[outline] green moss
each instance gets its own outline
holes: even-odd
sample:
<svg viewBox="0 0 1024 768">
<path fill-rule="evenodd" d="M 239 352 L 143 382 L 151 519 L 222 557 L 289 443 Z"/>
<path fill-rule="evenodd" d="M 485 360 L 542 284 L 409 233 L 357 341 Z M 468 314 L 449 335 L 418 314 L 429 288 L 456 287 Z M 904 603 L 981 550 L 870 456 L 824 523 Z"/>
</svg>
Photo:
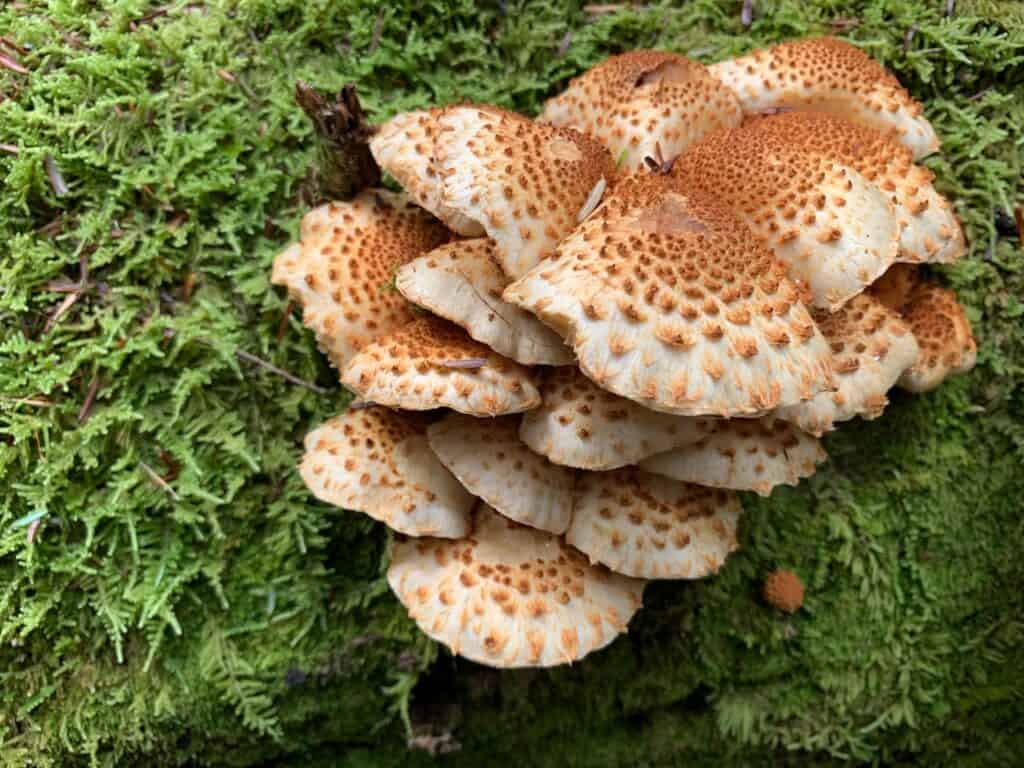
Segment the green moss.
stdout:
<svg viewBox="0 0 1024 768">
<path fill-rule="evenodd" d="M 19 147 L 0 154 L 0 765 L 397 765 L 430 760 L 406 747 L 405 717 L 416 733 L 451 731 L 462 747 L 444 760 L 474 766 L 486 758 L 579 766 L 828 764 L 843 757 L 889 764 L 1010 765 L 1023 750 L 1024 476 L 1024 260 L 1019 242 L 996 231 L 995 211 L 1021 205 L 1021 126 L 1024 122 L 1024 40 L 1018 3 L 964 2 L 948 20 L 939 4 L 892 0 L 755 3 L 755 23 L 744 30 L 736 3 L 661 4 L 594 17 L 577 5 L 262 0 L 153 4 L 139 0 L 37 0 L 0 8 L 0 34 L 31 51 L 13 54 L 31 74 L 0 69 L 0 142 Z M 290 94 L 299 77 L 331 90 L 354 80 L 372 117 L 441 101 L 486 100 L 530 112 L 573 75 L 614 50 L 660 45 L 709 61 L 788 37 L 831 31 L 833 24 L 892 68 L 926 107 L 944 142 L 942 155 L 928 161 L 967 224 L 972 254 L 957 266 L 932 270 L 961 293 L 981 344 L 975 373 L 922 398 L 897 395 L 880 421 L 847 425 L 826 443 L 833 460 L 807 484 L 746 502 L 741 551 L 718 578 L 699 584 L 654 584 L 627 638 L 571 669 L 499 674 L 450 658 L 417 632 L 385 588 L 386 535 L 380 526 L 314 502 L 293 470 L 302 435 L 348 399 L 282 295 L 267 284 L 270 261 L 295 232 L 302 210 L 297 193 L 313 148 L 309 131 Z M 795 569 L 807 584 L 806 610 L 786 620 L 758 599 L 760 580 L 776 565 Z M 330 392 L 321 396 L 237 357 L 240 349 Z M 85 260 L 89 287 L 55 319 Z M 69 189 L 58 197 L 46 172 L 50 155 Z M 95 381 L 96 396 L 84 422 L 78 416 Z"/>
</svg>

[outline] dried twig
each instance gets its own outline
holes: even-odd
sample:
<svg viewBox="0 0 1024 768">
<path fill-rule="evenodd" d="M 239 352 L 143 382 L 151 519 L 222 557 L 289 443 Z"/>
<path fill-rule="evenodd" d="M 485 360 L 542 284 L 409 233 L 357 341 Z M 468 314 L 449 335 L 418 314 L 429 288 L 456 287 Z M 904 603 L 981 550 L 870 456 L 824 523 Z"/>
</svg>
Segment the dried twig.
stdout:
<svg viewBox="0 0 1024 768">
<path fill-rule="evenodd" d="M 753 4 L 752 0 L 743 0 L 741 11 L 741 23 L 744 28 L 748 28 L 751 26 L 753 19 Z"/>
<path fill-rule="evenodd" d="M 556 51 L 556 58 L 562 58 L 566 56 L 570 47 L 572 39 L 572 30 L 567 30 L 561 40 Z"/>
<path fill-rule="evenodd" d="M 250 353 L 243 350 L 235 350 L 236 356 L 243 361 L 252 363 L 261 367 L 283 378 L 292 383 L 310 390 L 318 394 L 328 394 L 329 390 L 310 382 L 304 380 L 287 371 L 276 366 Z"/>
<path fill-rule="evenodd" d="M 91 381 L 83 404 L 77 416 L 77 420 L 80 425 L 85 423 L 91 413 L 92 407 L 100 387 L 100 380 L 98 375 L 94 375 Z"/>
<path fill-rule="evenodd" d="M 44 165 L 52 187 L 55 194 L 59 197 L 65 196 L 69 193 L 69 189 L 54 158 L 50 154 L 46 154 L 44 160 Z"/>
<path fill-rule="evenodd" d="M 12 58 L 4 54 L 0 54 L 0 66 L 20 74 L 29 74 L 29 70 Z"/>
<path fill-rule="evenodd" d="M 25 397 L 19 398 L 3 396 L 0 396 L 0 400 L 12 403 L 14 405 L 20 405 L 22 404 L 40 407 L 51 407 L 55 404 L 48 399 L 42 396 L 38 397 Z"/>
<path fill-rule="evenodd" d="M 853 17 L 840 17 L 830 21 L 829 25 L 834 32 L 844 32 L 852 30 L 859 26 L 861 22 L 859 18 Z"/>
<path fill-rule="evenodd" d="M 583 9 L 586 14 L 591 15 L 601 15 L 615 13 L 628 6 L 625 4 L 587 4 Z"/>
<path fill-rule="evenodd" d="M 918 30 L 918 24 L 912 24 L 907 30 L 904 37 L 902 49 L 905 55 L 909 50 L 912 42 Z"/>
<path fill-rule="evenodd" d="M 144 462 L 140 461 L 140 466 L 154 483 L 169 494 L 174 501 L 178 501 L 181 499 L 174 490 L 154 469 Z"/>
<path fill-rule="evenodd" d="M 16 155 L 20 155 L 20 148 L 15 145 L 7 144 L 0 144 L 0 150 L 9 154 Z"/>
<path fill-rule="evenodd" d="M 947 17 L 951 17 L 953 15 L 955 3 L 955 0 L 947 0 L 945 7 L 944 15 Z"/>
<path fill-rule="evenodd" d="M 286 305 L 281 318 L 276 336 L 277 342 L 281 342 L 283 339 L 288 327 L 288 323 L 293 309 L 293 304 L 291 300 L 289 300 Z"/>
</svg>

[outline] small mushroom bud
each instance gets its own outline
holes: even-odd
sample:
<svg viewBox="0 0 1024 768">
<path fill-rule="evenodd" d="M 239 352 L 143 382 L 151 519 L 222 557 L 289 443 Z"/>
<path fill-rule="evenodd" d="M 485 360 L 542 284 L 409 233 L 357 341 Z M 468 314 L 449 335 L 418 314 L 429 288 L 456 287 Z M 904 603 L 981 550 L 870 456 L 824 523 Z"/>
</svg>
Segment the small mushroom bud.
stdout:
<svg viewBox="0 0 1024 768">
<path fill-rule="evenodd" d="M 798 576 L 793 572 L 781 569 L 777 569 L 770 574 L 765 581 L 763 589 L 764 599 L 772 606 L 784 612 L 792 614 L 802 607 L 804 595 L 804 588 Z"/>
</svg>

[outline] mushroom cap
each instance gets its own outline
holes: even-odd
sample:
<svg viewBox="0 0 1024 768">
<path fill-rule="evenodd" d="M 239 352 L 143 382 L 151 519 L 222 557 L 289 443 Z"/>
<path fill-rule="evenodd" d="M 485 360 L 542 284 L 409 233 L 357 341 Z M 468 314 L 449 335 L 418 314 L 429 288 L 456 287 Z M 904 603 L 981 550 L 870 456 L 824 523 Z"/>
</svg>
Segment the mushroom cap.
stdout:
<svg viewBox="0 0 1024 768">
<path fill-rule="evenodd" d="M 714 429 L 715 420 L 665 414 L 650 410 L 632 401 L 603 390 L 573 366 L 546 370 L 540 386 L 542 405 L 523 414 L 519 434 L 524 443 L 556 464 L 590 470 L 606 470 L 626 466 L 658 453 L 696 442 Z"/>
<path fill-rule="evenodd" d="M 392 176 L 418 205 L 435 215 L 452 230 L 463 236 L 476 237 L 484 233 L 483 227 L 477 222 L 442 204 L 441 180 L 437 173 L 434 144 L 439 129 L 437 119 L 443 110 L 438 108 L 400 113 L 379 127 L 369 144 L 371 152 L 378 165 Z"/>
<path fill-rule="evenodd" d="M 463 540 L 396 540 L 387 574 L 388 583 L 423 632 L 465 658 L 493 667 L 546 667 L 575 661 L 607 645 L 624 631 L 641 603 L 644 583 L 587 563 L 586 559 L 555 535 L 515 523 L 482 504 L 475 509 L 473 532 Z"/>
<path fill-rule="evenodd" d="M 686 482 L 697 482 L 708 486 L 741 490 L 752 490 L 766 497 L 776 485 L 796 485 L 800 479 L 813 475 L 818 464 L 828 458 L 819 440 L 784 421 L 734 419 L 720 422 L 715 432 L 698 443 L 654 456 L 640 463 L 642 469 Z"/>
<path fill-rule="evenodd" d="M 573 470 L 553 464 L 543 457 L 531 451 L 518 437 L 519 418 L 515 416 L 483 419 L 452 413 L 430 426 L 427 433 L 430 446 L 444 466 L 453 473 L 468 491 L 484 501 L 499 513 L 517 522 L 557 534 L 565 533 L 572 518 L 572 496 L 575 474 Z"/>
<path fill-rule="evenodd" d="M 975 366 L 977 350 L 970 323 L 963 308 L 957 301 L 955 293 L 937 285 L 922 282 L 912 293 L 904 311 L 904 317 L 920 348 L 918 362 L 903 373 L 898 385 L 911 392 L 927 392 L 937 387 L 949 376 L 967 372 Z"/>
<path fill-rule="evenodd" d="M 736 531 L 742 508 L 735 492 L 707 488 L 648 473 L 633 467 L 609 472 L 581 473 L 576 486 L 572 524 L 566 536 L 567 542 L 589 556 L 592 562 L 599 562 L 614 571 L 628 576 L 652 579 L 678 578 L 693 579 L 716 573 L 729 553 L 737 549 Z"/>
<path fill-rule="evenodd" d="M 915 158 L 921 158 L 938 150 L 939 141 L 920 104 L 914 100 L 886 68 L 850 43 L 831 37 L 820 37 L 786 42 L 709 66 L 710 72 L 734 91 L 745 113 L 754 114 L 776 108 L 835 113 L 889 134 L 912 151 Z"/>
<path fill-rule="evenodd" d="M 689 186 L 720 198 L 789 268 L 791 277 L 808 285 L 815 306 L 833 311 L 867 287 L 890 266 L 899 254 L 901 222 L 889 197 L 853 167 L 825 150 L 815 151 L 805 144 L 791 139 L 774 120 L 748 122 L 742 128 L 715 132 L 695 144 L 675 163 L 673 172 Z"/>
<path fill-rule="evenodd" d="M 709 196 L 684 190 L 677 180 L 660 174 L 636 174 L 619 181 L 614 192 L 593 215 L 558 246 L 556 257 L 544 262 L 506 289 L 504 299 L 531 311 L 566 338 L 575 351 L 582 371 L 602 388 L 659 411 L 681 415 L 757 415 L 782 405 L 793 404 L 833 387 L 829 351 L 781 263 L 751 235 L 748 229 Z"/>
<path fill-rule="evenodd" d="M 271 280 L 273 284 L 286 286 L 291 297 L 303 306 L 303 323 L 314 332 L 319 345 L 338 369 L 343 368 L 352 356 L 375 338 L 414 319 L 410 304 L 389 286 L 397 267 L 446 241 L 451 235 L 438 221 L 400 195 L 384 190 L 365 190 L 349 202 L 333 202 L 316 208 L 304 217 L 301 227 L 301 241 L 288 247 L 274 261 Z"/>
<path fill-rule="evenodd" d="M 834 423 L 860 416 L 868 420 L 880 416 L 888 402 L 886 394 L 905 370 L 914 365 L 918 356 L 918 346 L 908 326 L 897 313 L 886 307 L 868 293 L 855 297 L 834 314 L 823 314 L 818 319 L 818 327 L 830 345 L 833 353 L 833 367 L 839 387 L 833 393 L 820 393 L 812 400 L 778 409 L 775 413 L 779 418 L 792 422 L 808 433 L 820 435 L 834 428 Z"/>
<path fill-rule="evenodd" d="M 480 223 L 495 242 L 497 259 L 503 271 L 514 279 L 552 253 L 557 242 L 574 228 L 592 206 L 614 174 L 614 165 L 608 151 L 593 139 L 573 130 L 533 122 L 519 115 L 490 107 L 447 107 L 438 119 L 441 131 L 436 144 L 436 161 L 443 183 L 443 204 Z"/>
<path fill-rule="evenodd" d="M 572 353 L 555 333 L 531 314 L 502 300 L 502 293 L 509 281 L 495 262 L 493 241 L 483 238 L 451 242 L 400 267 L 395 280 L 398 289 L 408 300 L 465 328 L 471 337 L 523 365 L 565 365 L 573 362 Z"/>
<path fill-rule="evenodd" d="M 763 588 L 763 594 L 766 601 L 774 607 L 787 613 L 794 613 L 802 607 L 804 596 L 804 589 L 802 583 L 797 575 L 791 571 L 779 569 L 774 571 L 766 578 Z"/>
<path fill-rule="evenodd" d="M 703 65 L 674 53 L 648 50 L 638 50 L 611 57 L 573 79 L 562 94 L 547 101 L 539 119 L 561 127 L 571 127 L 594 137 L 608 149 L 621 168 L 635 171 L 643 166 L 644 158 L 661 156 L 666 161 L 679 155 L 694 141 L 712 130 L 739 125 L 743 115 L 735 95 Z"/>
<path fill-rule="evenodd" d="M 913 292 L 922 281 L 919 269 L 916 265 L 904 263 L 897 263 L 888 269 L 869 289 L 872 296 L 885 306 L 897 312 L 902 313 Z"/>
<path fill-rule="evenodd" d="M 300 473 L 307 486 L 318 499 L 342 508 L 362 512 L 405 535 L 457 538 L 468 534 L 474 499 L 440 463 L 428 445 L 425 421 L 418 415 L 396 413 L 380 406 L 363 409 L 351 409 L 314 429 L 305 437 L 305 454 L 300 465 Z"/>
<path fill-rule="evenodd" d="M 540 405 L 540 395 L 528 370 L 470 338 L 463 329 L 434 316 L 423 316 L 372 342 L 352 359 L 342 373 L 341 382 L 364 399 L 375 403 L 408 410 L 426 410 L 444 407 L 472 415 L 493 416 L 524 411 Z"/>
</svg>

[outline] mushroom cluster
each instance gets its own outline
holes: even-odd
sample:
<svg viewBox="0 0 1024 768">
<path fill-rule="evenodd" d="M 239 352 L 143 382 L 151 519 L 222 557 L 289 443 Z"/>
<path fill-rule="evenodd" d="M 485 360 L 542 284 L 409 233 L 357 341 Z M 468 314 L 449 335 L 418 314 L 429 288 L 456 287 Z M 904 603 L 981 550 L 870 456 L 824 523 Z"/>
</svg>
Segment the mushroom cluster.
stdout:
<svg viewBox="0 0 1024 768">
<path fill-rule="evenodd" d="M 322 205 L 303 218 L 300 240 L 275 259 L 272 278 L 303 306 L 305 322 L 357 401 L 307 436 L 300 471 L 311 492 L 330 504 L 369 515 L 397 532 L 387 581 L 422 630 L 458 654 L 498 668 L 570 663 L 614 640 L 639 608 L 646 579 L 697 579 L 715 574 L 736 547 L 741 490 L 763 494 L 811 475 L 826 458 L 819 438 L 847 419 L 879 417 L 893 385 L 920 393 L 973 366 L 976 349 L 965 313 L 951 292 L 922 278 L 919 264 L 952 262 L 965 253 L 965 239 L 951 205 L 933 187 L 931 173 L 914 162 L 939 146 L 922 109 L 883 67 L 846 42 L 828 38 L 791 42 L 708 67 L 670 52 L 638 51 L 612 57 L 576 79 L 533 120 L 489 105 L 461 105 L 400 114 L 372 132 L 371 155 L 405 192 L 366 189 L 350 200 Z"/>
</svg>

